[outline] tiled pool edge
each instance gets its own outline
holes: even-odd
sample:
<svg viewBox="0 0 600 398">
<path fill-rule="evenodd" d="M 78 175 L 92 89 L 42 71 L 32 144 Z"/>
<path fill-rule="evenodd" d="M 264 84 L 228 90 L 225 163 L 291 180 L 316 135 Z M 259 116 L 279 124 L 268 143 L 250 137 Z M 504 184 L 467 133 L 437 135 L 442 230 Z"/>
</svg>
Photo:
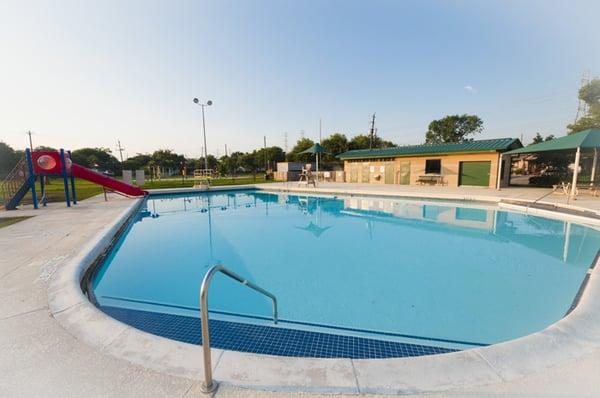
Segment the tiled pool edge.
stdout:
<svg viewBox="0 0 600 398">
<path fill-rule="evenodd" d="M 212 350 L 216 379 L 227 384 L 271 390 L 296 390 L 320 392 L 339 392 L 410 393 L 447 390 L 468 386 L 482 385 L 517 379 L 560 363 L 568 362 L 599 346 L 600 334 L 600 311 L 593 308 L 592 302 L 600 298 L 600 283 L 596 267 L 590 274 L 588 284 L 577 308 L 566 317 L 540 332 L 501 344 L 455 353 L 413 358 L 355 360 L 335 359 L 316 359 L 281 357 L 217 350 Z M 108 246 L 116 233 L 137 208 L 139 200 L 135 201 L 81 250 L 78 256 L 67 263 L 56 273 L 48 289 L 49 309 L 56 320 L 75 337 L 103 352 L 149 368 L 177 376 L 199 379 L 202 371 L 200 347 L 170 340 L 142 332 L 115 320 L 104 314 L 89 302 L 81 290 L 80 281 L 87 269 Z M 267 190 L 271 187 L 244 186 L 237 189 L 257 188 Z M 356 195 L 363 194 L 347 191 Z"/>
</svg>

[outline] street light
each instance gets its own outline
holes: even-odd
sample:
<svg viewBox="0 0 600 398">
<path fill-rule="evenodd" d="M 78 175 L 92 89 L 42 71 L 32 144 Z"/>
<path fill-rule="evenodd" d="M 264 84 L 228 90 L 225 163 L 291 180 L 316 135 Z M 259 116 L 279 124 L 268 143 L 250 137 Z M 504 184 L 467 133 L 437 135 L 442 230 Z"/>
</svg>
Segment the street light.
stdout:
<svg viewBox="0 0 600 398">
<path fill-rule="evenodd" d="M 210 106 L 214 103 L 210 100 L 208 100 L 206 104 L 201 104 L 198 98 L 194 98 L 193 101 L 194 103 L 199 105 L 202 109 L 202 122 L 203 126 L 204 148 L 204 154 L 205 170 L 208 170 L 207 147 L 206 140 L 205 119 L 204 112 L 204 107 L 206 106 Z"/>
</svg>

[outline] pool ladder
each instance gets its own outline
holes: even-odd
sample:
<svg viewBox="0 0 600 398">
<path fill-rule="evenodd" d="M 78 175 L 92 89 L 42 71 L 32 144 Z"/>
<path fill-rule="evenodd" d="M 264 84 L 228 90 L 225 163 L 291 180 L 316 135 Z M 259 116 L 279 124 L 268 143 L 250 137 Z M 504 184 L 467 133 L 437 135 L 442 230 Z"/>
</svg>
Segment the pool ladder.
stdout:
<svg viewBox="0 0 600 398">
<path fill-rule="evenodd" d="M 201 284 L 200 293 L 200 309 L 201 321 L 202 343 L 204 362 L 204 380 L 201 385 L 201 391 L 206 394 L 214 392 L 217 389 L 218 383 L 212 379 L 212 367 L 209 326 L 208 303 L 208 292 L 209 286 L 214 275 L 219 272 L 268 297 L 273 301 L 273 320 L 276 325 L 278 321 L 277 300 L 273 294 L 233 272 L 222 265 L 215 265 L 207 271 Z"/>
</svg>

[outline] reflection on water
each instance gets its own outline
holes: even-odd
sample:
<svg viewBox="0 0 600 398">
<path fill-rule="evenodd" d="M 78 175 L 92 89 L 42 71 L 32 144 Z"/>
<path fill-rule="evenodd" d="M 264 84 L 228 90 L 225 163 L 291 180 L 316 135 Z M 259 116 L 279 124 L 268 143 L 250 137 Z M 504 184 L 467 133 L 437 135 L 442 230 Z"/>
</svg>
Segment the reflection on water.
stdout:
<svg viewBox="0 0 600 398">
<path fill-rule="evenodd" d="M 364 220 L 368 235 L 372 240 L 374 229 L 378 223 L 410 223 L 413 228 L 435 229 L 434 223 L 457 227 L 453 233 L 477 236 L 477 231 L 488 240 L 490 235 L 532 248 L 566 262 L 571 258 L 578 259 L 586 256 L 581 255 L 597 249 L 595 237 L 587 239 L 588 229 L 568 222 L 507 212 L 487 204 L 462 202 L 458 205 L 451 202 L 380 198 L 354 197 L 325 197 L 281 194 L 262 192 L 233 192 L 222 194 L 183 196 L 150 197 L 144 207 L 139 213 L 136 221 L 141 221 L 146 218 L 155 218 L 183 213 L 207 213 L 208 217 L 207 229 L 209 233 L 211 252 L 213 251 L 212 216 L 214 212 L 234 212 L 239 209 L 258 208 L 263 209 L 265 217 L 269 215 L 269 206 L 278 206 L 297 211 L 306 217 L 306 224 L 289 226 L 309 233 L 318 239 L 335 225 L 323 223 L 323 214 L 334 217 L 356 217 Z M 574 229 L 583 233 L 574 236 Z M 210 257 L 214 259 L 214 252 Z"/>
</svg>

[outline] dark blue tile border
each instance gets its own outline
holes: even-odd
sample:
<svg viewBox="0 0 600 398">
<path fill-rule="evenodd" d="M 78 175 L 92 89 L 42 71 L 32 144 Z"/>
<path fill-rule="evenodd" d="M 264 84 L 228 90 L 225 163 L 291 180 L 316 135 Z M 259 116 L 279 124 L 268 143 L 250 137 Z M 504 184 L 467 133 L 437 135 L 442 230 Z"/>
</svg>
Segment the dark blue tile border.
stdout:
<svg viewBox="0 0 600 398">
<path fill-rule="evenodd" d="M 453 349 L 364 338 L 268 326 L 217 320 L 210 320 L 211 345 L 216 348 L 253 353 L 297 357 L 330 358 L 350 358 L 355 359 L 408 357 L 446 353 L 457 351 Z M 179 341 L 194 344 L 201 344 L 201 330 L 199 318 L 106 306 L 100 306 L 101 310 L 113 318 L 149 333 Z"/>
</svg>

